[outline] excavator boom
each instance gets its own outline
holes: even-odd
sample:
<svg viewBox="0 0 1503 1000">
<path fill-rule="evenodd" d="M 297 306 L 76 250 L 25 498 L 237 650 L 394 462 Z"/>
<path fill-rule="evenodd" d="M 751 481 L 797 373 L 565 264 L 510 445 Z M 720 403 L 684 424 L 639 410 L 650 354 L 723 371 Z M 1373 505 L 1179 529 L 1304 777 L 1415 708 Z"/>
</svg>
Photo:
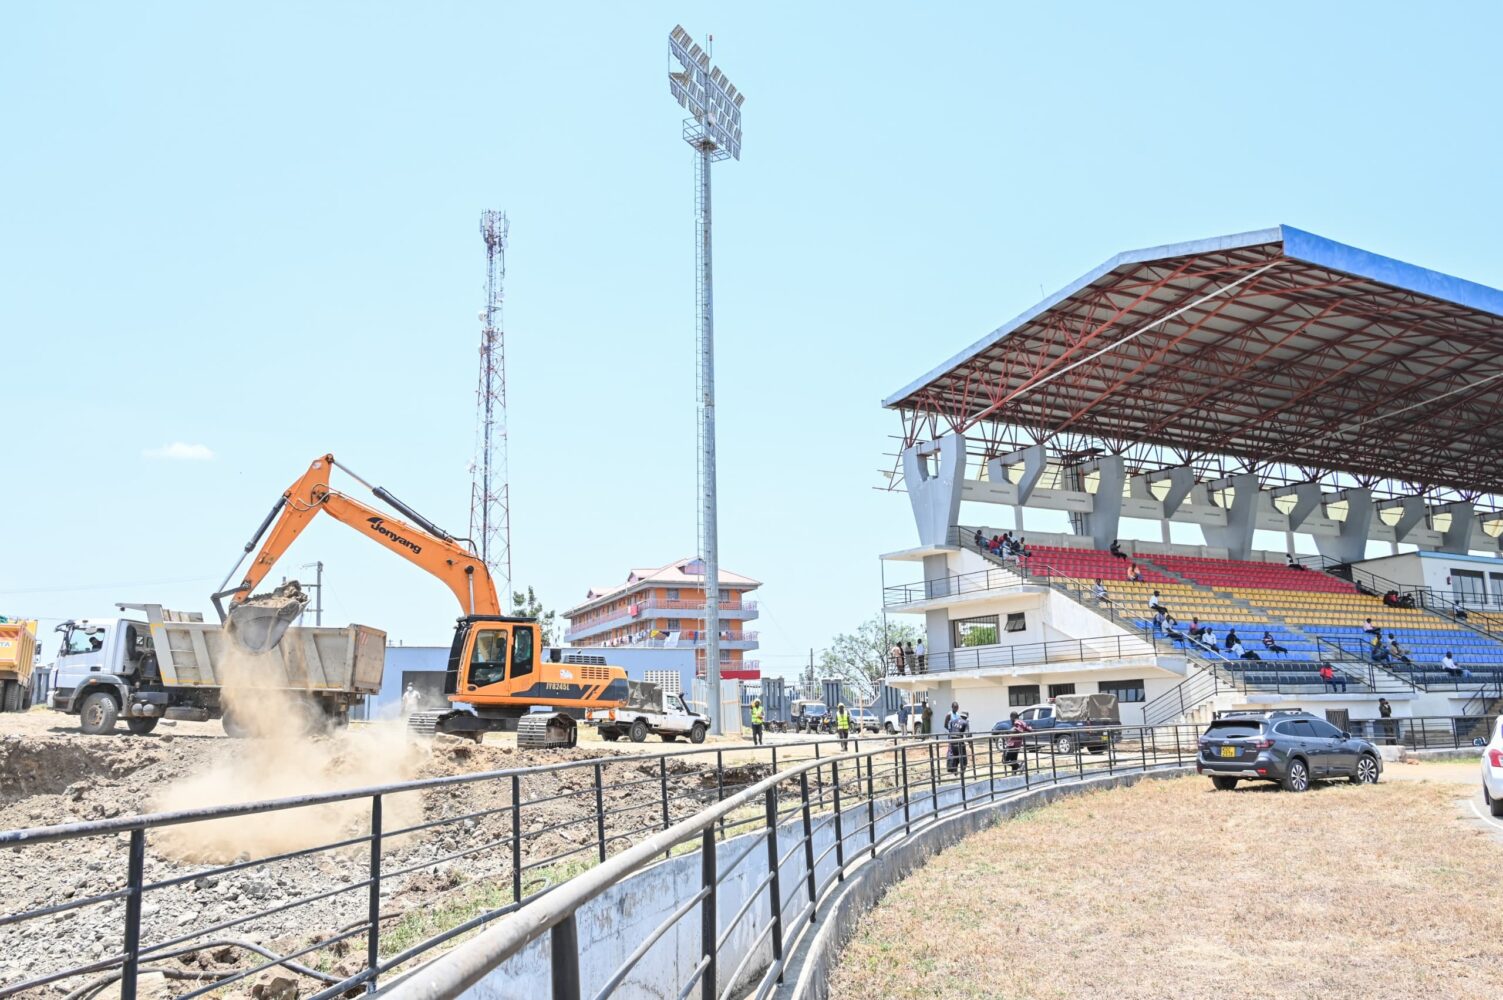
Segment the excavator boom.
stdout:
<svg viewBox="0 0 1503 1000">
<path fill-rule="evenodd" d="M 492 577 L 484 563 L 466 546 L 381 488 L 371 487 L 347 468 L 343 470 L 382 500 L 418 523 L 414 525 L 333 489 L 328 483 L 336 461 L 331 453 L 314 460 L 306 473 L 283 494 L 244 550 L 248 554 L 265 538 L 239 585 L 213 595 L 232 637 L 250 652 L 262 652 L 275 646 L 308 599 L 294 584 L 265 595 L 252 595 L 272 568 L 312 520 L 322 511 L 445 582 L 456 598 L 465 615 L 500 615 L 501 609 Z M 218 602 L 227 595 L 230 599 L 227 614 Z"/>
</svg>

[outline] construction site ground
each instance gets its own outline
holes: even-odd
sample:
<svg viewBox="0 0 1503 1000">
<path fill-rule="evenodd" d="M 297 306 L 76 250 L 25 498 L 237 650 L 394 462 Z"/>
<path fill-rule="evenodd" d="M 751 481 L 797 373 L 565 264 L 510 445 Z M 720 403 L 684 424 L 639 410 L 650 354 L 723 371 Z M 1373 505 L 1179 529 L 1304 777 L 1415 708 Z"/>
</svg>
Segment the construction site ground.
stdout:
<svg viewBox="0 0 1503 1000">
<path fill-rule="evenodd" d="M 672 790 L 671 816 L 681 820 L 721 794 L 770 774 L 768 750 L 752 750 L 744 738 L 710 738 L 705 744 L 605 742 L 587 728 L 574 749 L 518 752 L 511 737 L 491 733 L 480 747 L 459 740 L 409 741 L 399 721 L 352 726 L 348 733 L 287 751 L 261 741 L 226 737 L 218 723 L 163 723 L 151 735 L 82 735 L 72 717 L 37 709 L 0 718 L 0 831 L 382 783 L 583 760 L 603 760 L 606 832 L 612 854 L 661 821 L 659 780 L 666 770 Z M 452 785 L 390 798 L 387 828 L 498 810 L 386 841 L 383 870 L 414 869 L 383 882 L 383 954 L 391 954 L 512 898 L 510 852 L 506 847 L 446 860 L 472 843 L 507 842 L 510 829 L 510 780 Z M 142 939 L 147 946 L 328 889 L 354 885 L 368 876 L 369 850 L 364 843 L 194 880 L 145 894 Z M 366 833 L 370 804 L 362 801 L 155 831 L 148 837 L 147 882 Z M 146 965 L 172 995 L 252 963 L 256 947 L 283 953 L 341 932 L 365 918 L 368 892 L 358 888 L 191 941 L 185 954 Z M 120 889 L 126 876 L 126 834 L 14 848 L 0 854 L 0 883 L 8 886 L 0 912 L 12 913 Z M 527 871 L 523 890 L 528 893 L 597 863 L 593 767 L 524 777 L 521 798 L 524 805 L 525 827 L 544 831 L 528 842 L 524 865 L 579 849 L 558 863 Z M 123 903 L 112 901 L 0 928 L 0 987 L 116 954 L 122 949 Z M 303 958 L 310 968 L 332 978 L 357 968 L 364 938 L 356 937 Z M 774 733 L 767 741 L 780 746 L 778 764 L 812 755 L 802 735 Z M 377 740 L 394 761 L 389 774 L 374 770 L 365 740 Z M 90 982 L 86 975 L 34 992 L 59 998 Z M 278 760 L 276 780 L 263 786 L 256 760 Z M 663 766 L 643 755 L 696 750 Z M 821 752 L 837 749 L 834 737 L 824 737 Z"/>
</svg>

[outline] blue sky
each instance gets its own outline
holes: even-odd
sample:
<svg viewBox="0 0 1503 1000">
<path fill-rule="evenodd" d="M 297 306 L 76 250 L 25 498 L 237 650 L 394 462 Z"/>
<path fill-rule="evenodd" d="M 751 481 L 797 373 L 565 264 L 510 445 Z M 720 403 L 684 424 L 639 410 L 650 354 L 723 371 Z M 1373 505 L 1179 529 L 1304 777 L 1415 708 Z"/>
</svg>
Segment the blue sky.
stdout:
<svg viewBox="0 0 1503 1000">
<path fill-rule="evenodd" d="M 715 59 L 746 93 L 744 160 L 717 167 L 715 181 L 722 563 L 762 580 L 763 667 L 787 670 L 879 607 L 878 553 L 913 543 L 906 497 L 874 490 L 898 425 L 879 400 L 1049 292 L 1120 250 L 1284 223 L 1494 286 L 1503 284 L 1496 57 L 1503 15 L 1492 5 L 1130 5 L 457 4 L 31 4 L 8 6 L 0 45 L 8 149 L 0 161 L 0 424 L 8 485 L 0 495 L 0 613 L 57 618 L 108 613 L 117 599 L 200 609 L 270 505 L 313 457 L 328 451 L 449 528 L 464 531 L 474 433 L 474 368 L 484 268 L 478 212 L 505 208 L 513 222 L 507 291 L 515 572 L 553 606 L 694 549 L 693 166 L 666 83 L 666 34 L 675 23 L 716 36 Z M 331 521 L 309 530 L 283 565 L 328 564 L 328 621 L 372 623 L 407 643 L 445 643 L 456 611 L 448 591 Z M 209 449 L 212 459 L 150 457 L 176 441 Z"/>
</svg>

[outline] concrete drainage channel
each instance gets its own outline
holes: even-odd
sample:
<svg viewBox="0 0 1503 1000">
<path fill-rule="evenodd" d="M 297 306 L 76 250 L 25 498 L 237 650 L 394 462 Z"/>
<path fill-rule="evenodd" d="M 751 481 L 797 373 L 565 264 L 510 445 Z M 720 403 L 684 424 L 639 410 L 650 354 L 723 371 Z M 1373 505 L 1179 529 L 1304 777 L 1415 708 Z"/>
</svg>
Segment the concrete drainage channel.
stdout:
<svg viewBox="0 0 1503 1000">
<path fill-rule="evenodd" d="M 1193 774 L 1196 727 L 1130 730 L 1103 755 L 1035 755 L 1023 771 L 1013 774 L 996 740 L 972 737 L 970 764 L 962 776 L 947 772 L 946 744 L 912 743 L 794 765 L 657 834 L 512 913 L 453 951 L 378 991 L 383 997 L 429 1000 L 461 996 L 485 998 L 549 995 L 559 1000 L 587 997 L 824 997 L 828 975 L 858 918 L 877 902 L 887 887 L 960 838 L 1018 813 L 1067 795 L 1130 784 L 1145 777 Z"/>
<path fill-rule="evenodd" d="M 839 965 L 841 947 L 849 940 L 861 918 L 878 904 L 888 888 L 921 868 L 929 859 L 968 836 L 1021 813 L 1068 797 L 1106 789 L 1128 787 L 1146 779 L 1165 779 L 1195 774 L 1194 766 L 1174 767 L 1159 770 L 1087 777 L 1067 784 L 1040 787 L 939 821 L 895 845 L 881 855 L 881 864 L 864 863 L 848 874 L 829 899 L 817 932 L 807 937 L 788 962 L 784 982 L 770 995 L 789 1000 L 824 1000 L 829 994 L 829 978 Z"/>
</svg>

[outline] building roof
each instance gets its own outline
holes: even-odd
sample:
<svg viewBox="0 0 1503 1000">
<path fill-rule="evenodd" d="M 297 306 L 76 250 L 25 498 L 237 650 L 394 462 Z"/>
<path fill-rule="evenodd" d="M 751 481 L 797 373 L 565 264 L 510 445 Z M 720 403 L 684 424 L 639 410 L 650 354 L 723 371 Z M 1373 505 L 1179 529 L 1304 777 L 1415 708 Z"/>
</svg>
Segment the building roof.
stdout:
<svg viewBox="0 0 1503 1000">
<path fill-rule="evenodd" d="M 1264 230 L 1121 253 L 889 396 L 883 405 L 903 412 L 906 443 L 983 424 L 1021 428 L 1034 440 L 1092 438 L 1117 451 L 1129 444 L 1160 445 L 1193 456 L 1212 454 L 1491 493 L 1503 493 L 1503 466 L 1491 460 L 1503 440 L 1503 291 L 1344 245 L 1286 225 Z"/>
<path fill-rule="evenodd" d="M 630 570 L 625 582 L 614 586 L 592 587 L 587 593 L 585 602 L 565 612 L 565 616 L 596 602 L 649 586 L 698 587 L 703 585 L 705 568 L 702 561 L 693 557 L 685 557 L 656 568 L 639 568 Z M 722 567 L 719 572 L 720 588 L 753 589 L 761 585 L 760 581 L 727 570 Z"/>
</svg>

